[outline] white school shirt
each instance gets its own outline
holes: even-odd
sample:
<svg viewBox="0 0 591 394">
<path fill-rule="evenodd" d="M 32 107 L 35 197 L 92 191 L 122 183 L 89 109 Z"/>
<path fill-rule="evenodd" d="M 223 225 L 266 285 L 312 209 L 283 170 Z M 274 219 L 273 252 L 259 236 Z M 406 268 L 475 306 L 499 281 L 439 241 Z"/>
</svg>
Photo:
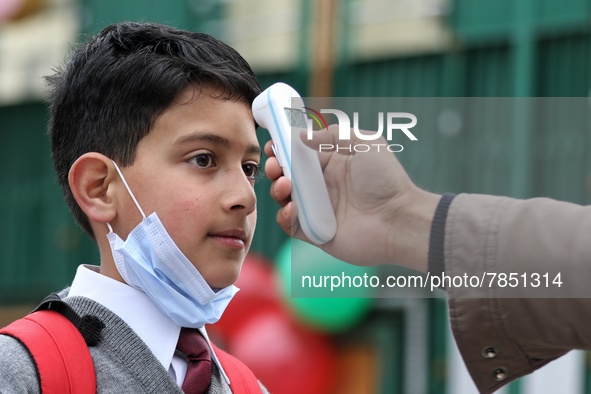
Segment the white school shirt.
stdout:
<svg viewBox="0 0 591 394">
<path fill-rule="evenodd" d="M 141 338 L 179 387 L 181 387 L 186 374 L 188 363 L 185 356 L 176 350 L 181 328 L 177 325 L 156 306 L 144 292 L 99 273 L 99 267 L 90 265 L 80 265 L 71 286 L 68 296 L 80 296 L 88 298 L 104 306 L 120 317 Z M 225 380 L 229 385 L 229 380 L 212 348 L 207 334 L 204 328 L 199 328 L 210 347 L 213 362 L 215 362 Z"/>
</svg>

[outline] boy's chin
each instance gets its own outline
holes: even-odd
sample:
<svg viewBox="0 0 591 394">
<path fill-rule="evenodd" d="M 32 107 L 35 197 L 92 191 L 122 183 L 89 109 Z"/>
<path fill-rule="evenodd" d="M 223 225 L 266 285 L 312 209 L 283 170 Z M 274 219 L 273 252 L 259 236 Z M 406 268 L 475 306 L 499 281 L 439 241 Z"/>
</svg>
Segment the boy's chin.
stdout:
<svg viewBox="0 0 591 394">
<path fill-rule="evenodd" d="M 222 277 L 213 278 L 212 280 L 207 280 L 207 282 L 214 291 L 220 290 L 229 286 L 235 284 L 238 279 L 240 271 L 239 270 L 235 273 L 229 274 Z"/>
</svg>

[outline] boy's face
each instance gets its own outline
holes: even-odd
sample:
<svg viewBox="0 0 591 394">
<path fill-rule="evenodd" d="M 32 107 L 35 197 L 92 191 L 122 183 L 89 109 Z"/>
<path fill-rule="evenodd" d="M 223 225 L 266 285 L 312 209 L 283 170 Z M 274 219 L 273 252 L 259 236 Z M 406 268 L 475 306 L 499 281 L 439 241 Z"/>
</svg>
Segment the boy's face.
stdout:
<svg viewBox="0 0 591 394">
<path fill-rule="evenodd" d="M 157 119 L 152 131 L 138 143 L 135 164 L 122 170 L 130 187 L 147 216 L 155 211 L 177 245 L 213 288 L 222 288 L 234 283 L 238 277 L 242 263 L 250 246 L 256 223 L 256 197 L 254 191 L 254 181 L 261 155 L 250 107 L 243 102 L 215 99 L 216 90 L 204 88 L 201 93 L 190 87 Z M 115 230 L 124 238 L 140 222 L 141 216 L 130 198 L 122 198 L 124 207 L 117 214 Z"/>
</svg>

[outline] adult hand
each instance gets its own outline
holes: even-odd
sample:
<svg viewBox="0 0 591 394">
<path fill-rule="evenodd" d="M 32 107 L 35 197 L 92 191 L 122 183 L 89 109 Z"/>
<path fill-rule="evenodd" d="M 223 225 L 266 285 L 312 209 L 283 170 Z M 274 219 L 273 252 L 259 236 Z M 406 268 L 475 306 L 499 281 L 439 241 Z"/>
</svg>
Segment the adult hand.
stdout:
<svg viewBox="0 0 591 394">
<path fill-rule="evenodd" d="M 371 144 L 372 150 L 361 153 L 349 152 L 338 139 L 338 127 L 334 125 L 325 130 L 316 133 L 312 141 L 302 138 L 307 145 L 316 150 L 322 144 L 339 145 L 338 151 L 326 152 L 324 148 L 319 156 L 329 194 L 337 219 L 337 232 L 333 240 L 318 247 L 339 259 L 358 265 L 373 265 L 387 263 L 402 265 L 420 271 L 426 271 L 430 230 L 433 216 L 440 196 L 420 190 L 411 180 L 394 155 L 386 149 L 388 144 L 383 138 Z M 265 152 L 269 157 L 265 165 L 265 172 L 272 182 L 271 195 L 281 206 L 277 216 L 277 222 L 285 232 L 294 237 L 310 242 L 299 227 L 296 208 L 290 198 L 291 182 L 284 176 L 277 160 L 274 156 L 270 140 L 265 146 Z M 366 142 L 353 137 L 351 145 Z"/>
</svg>

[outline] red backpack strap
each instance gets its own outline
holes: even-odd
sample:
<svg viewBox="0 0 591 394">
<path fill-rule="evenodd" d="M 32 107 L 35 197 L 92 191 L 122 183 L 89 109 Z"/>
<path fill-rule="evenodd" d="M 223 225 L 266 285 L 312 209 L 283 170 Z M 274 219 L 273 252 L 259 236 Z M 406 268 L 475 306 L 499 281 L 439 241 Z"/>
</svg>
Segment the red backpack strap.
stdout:
<svg viewBox="0 0 591 394">
<path fill-rule="evenodd" d="M 86 394 L 96 393 L 96 377 L 93 363 L 87 343 L 77 327 L 62 314 L 53 310 L 43 310 L 35 312 L 20 319 L 1 329 L 0 334 L 8 335 L 18 340 L 26 347 L 33 358 L 37 368 L 40 386 L 42 393 Z"/>
<path fill-rule="evenodd" d="M 230 380 L 230 388 L 233 394 L 260 394 L 262 391 L 258 380 L 252 371 L 242 362 L 233 356 L 220 349 L 211 342 L 214 351 Z"/>
</svg>

